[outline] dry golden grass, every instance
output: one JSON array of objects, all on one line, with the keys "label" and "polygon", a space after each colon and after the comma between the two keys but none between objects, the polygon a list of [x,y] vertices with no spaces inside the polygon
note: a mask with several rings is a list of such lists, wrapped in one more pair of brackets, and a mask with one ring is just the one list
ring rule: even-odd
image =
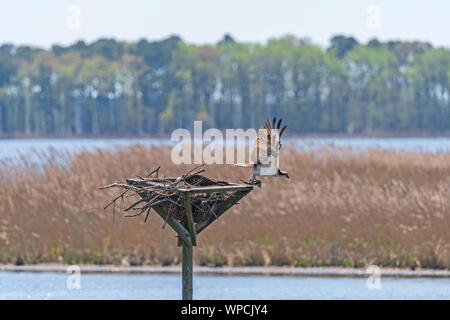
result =
[{"label": "dry golden grass", "polygon": [[[272,265],[317,266],[331,265],[361,267],[372,263],[383,266],[445,268],[450,268],[450,154],[412,154],[387,151],[352,152],[346,149],[326,148],[313,152],[295,151],[285,147],[282,151],[281,166],[292,176],[290,181],[279,178],[263,178],[263,188],[257,188],[199,236],[199,245],[195,252],[196,263],[204,265]],[[45,166],[31,165],[24,156],[20,164],[0,163],[0,263],[26,263],[49,262],[115,264],[159,264],[166,265],[179,263],[180,253],[174,232],[168,229],[161,230],[163,221],[153,213],[145,225],[142,218],[125,218],[116,212],[114,223],[111,210],[105,211],[101,209],[119,190],[98,191],[98,187],[144,172],[159,165],[168,176],[175,176],[185,172],[187,166],[175,166],[170,160],[170,148],[133,146],[129,148],[112,151],[81,152],[73,156],[63,155],[52,152],[39,155],[46,159]],[[220,165],[208,166],[206,174],[216,178],[236,182],[250,177],[247,169]],[[66,165],[59,164],[62,156]]]}]

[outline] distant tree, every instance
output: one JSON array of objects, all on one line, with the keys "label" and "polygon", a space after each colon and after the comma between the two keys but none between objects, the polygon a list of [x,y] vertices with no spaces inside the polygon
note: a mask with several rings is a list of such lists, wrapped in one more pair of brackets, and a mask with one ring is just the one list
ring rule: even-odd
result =
[{"label": "distant tree", "polygon": [[368,47],[373,48],[378,48],[384,45],[383,44],[383,43],[378,40],[379,39],[374,38],[370,40],[369,40],[367,44]]},{"label": "distant tree", "polygon": [[436,49],[427,51],[418,56],[414,61],[411,73],[413,81],[415,112],[411,113],[414,115],[414,127],[424,130],[433,131],[437,131],[450,130],[450,51],[445,49]]},{"label": "distant tree", "polygon": [[391,42],[388,44],[388,48],[393,51],[397,58],[401,64],[408,64],[412,62],[416,56],[432,48],[431,44],[426,43],[416,42],[403,42],[397,41],[399,42]]},{"label": "distant tree", "polygon": [[16,48],[15,53],[15,57],[16,57],[21,60],[27,61],[28,62],[32,62],[33,60],[39,52],[43,51],[42,49],[29,47],[30,46],[20,46]]},{"label": "distant tree", "polygon": [[331,44],[329,50],[335,54],[338,58],[343,58],[346,54],[348,51],[352,50],[354,46],[358,44],[357,40],[355,38],[342,35],[332,36],[330,43]]},{"label": "distant tree", "polygon": [[91,43],[80,41],[68,46],[54,45],[51,50],[6,44],[0,46],[0,136],[17,134],[60,135],[71,134],[108,135],[168,133],[178,127],[191,127],[195,119],[203,119],[205,127],[229,128],[234,127],[258,127],[268,117],[276,115],[284,118],[292,133],[331,132],[412,131],[445,132],[450,130],[450,50],[446,48],[434,48],[427,42],[393,41],[382,42],[374,38],[364,45],[357,42],[353,37],[340,35],[333,37],[327,50],[312,44],[310,40],[289,35],[271,39],[265,44],[236,42],[229,34],[215,45],[194,45],[185,43],[179,36],[151,42],[144,39],[131,43],[109,39],[100,39]]},{"label": "distant tree", "polygon": [[0,54],[0,87],[1,87],[10,83],[17,70],[17,63],[7,55],[3,54]]},{"label": "distant tree", "polygon": [[124,52],[123,43],[117,41],[113,39],[99,39],[91,44],[86,48],[90,56],[95,55],[99,55],[103,57],[108,60],[116,60],[120,59]]},{"label": "distant tree", "polygon": [[222,39],[218,42],[218,45],[229,44],[234,44],[236,42],[233,37],[229,34],[228,33],[224,35]]},{"label": "distant tree", "polygon": [[68,50],[64,47],[59,45],[53,45],[51,49],[52,52],[57,56],[59,56],[65,53]]}]

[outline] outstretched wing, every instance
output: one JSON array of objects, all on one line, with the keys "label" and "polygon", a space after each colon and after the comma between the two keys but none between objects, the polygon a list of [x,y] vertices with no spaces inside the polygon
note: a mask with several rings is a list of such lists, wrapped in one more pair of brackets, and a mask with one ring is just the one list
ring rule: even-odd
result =
[{"label": "outstretched wing", "polygon": [[268,164],[271,160],[275,160],[278,169],[278,158],[279,150],[281,146],[280,139],[282,134],[288,126],[285,125],[280,131],[282,120],[281,118],[277,123],[275,116],[271,123],[269,119],[265,123],[258,132],[258,133],[251,152],[251,161],[256,164]]}]

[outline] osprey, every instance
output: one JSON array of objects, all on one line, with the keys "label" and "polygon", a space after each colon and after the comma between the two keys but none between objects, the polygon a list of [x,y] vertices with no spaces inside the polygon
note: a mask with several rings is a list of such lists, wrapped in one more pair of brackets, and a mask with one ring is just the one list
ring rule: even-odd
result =
[{"label": "osprey", "polygon": [[268,119],[258,132],[257,136],[250,153],[250,163],[246,164],[237,164],[237,166],[252,168],[252,177],[249,182],[245,182],[248,184],[261,186],[261,181],[257,180],[255,176],[279,176],[289,179],[289,175],[286,172],[279,169],[279,151],[281,147],[280,139],[287,126],[286,124],[280,131],[282,119],[276,122],[276,117],[274,117],[271,124]]}]

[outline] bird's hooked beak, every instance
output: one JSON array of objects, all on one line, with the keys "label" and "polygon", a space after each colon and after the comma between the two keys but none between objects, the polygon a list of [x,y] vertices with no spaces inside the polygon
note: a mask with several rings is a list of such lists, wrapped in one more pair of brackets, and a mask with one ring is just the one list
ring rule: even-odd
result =
[{"label": "bird's hooked beak", "polygon": [[278,173],[279,175],[284,177],[288,179],[289,181],[290,179],[290,178],[287,172],[280,170],[278,170]]}]

